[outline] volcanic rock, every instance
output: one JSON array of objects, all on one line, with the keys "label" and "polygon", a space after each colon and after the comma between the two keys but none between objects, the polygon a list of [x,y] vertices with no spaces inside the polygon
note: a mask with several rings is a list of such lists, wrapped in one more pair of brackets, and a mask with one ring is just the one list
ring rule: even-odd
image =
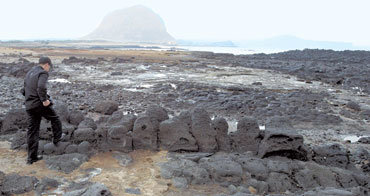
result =
[{"label": "volcanic rock", "polygon": [[21,194],[29,192],[33,190],[35,186],[35,185],[38,181],[36,177],[26,176],[21,176],[17,174],[12,174],[5,176],[5,177],[1,187],[0,188],[2,192],[6,195]]},{"label": "volcanic rock", "polygon": [[89,186],[89,187],[73,191],[65,193],[64,196],[112,196],[112,195],[108,188],[104,185],[100,183],[95,183]]},{"label": "volcanic rock", "polygon": [[344,149],[343,149],[341,145],[337,144],[331,144],[329,145],[325,145],[317,146],[313,147],[313,155],[312,159],[317,163],[323,165],[332,166],[336,167],[347,168],[350,162],[349,160],[349,156],[348,152]]},{"label": "volcanic rock", "polygon": [[98,102],[95,106],[95,111],[103,114],[110,115],[114,112],[118,110],[119,103],[115,101],[111,101],[107,100],[108,101],[104,101]]},{"label": "volcanic rock", "polygon": [[201,108],[195,108],[191,113],[191,123],[192,121],[191,128],[191,133],[195,138],[197,142],[199,149],[200,152],[216,152],[218,148],[216,140],[216,136],[217,132],[211,128],[211,120],[207,111]]},{"label": "volcanic rock", "polygon": [[259,146],[258,153],[259,158],[265,158],[273,156],[278,156],[287,157],[291,159],[296,159],[304,161],[308,160],[306,147],[304,146],[303,139],[303,135],[285,133],[283,132],[265,132],[264,138],[261,142]]},{"label": "volcanic rock", "polygon": [[157,150],[158,148],[158,142],[159,122],[155,119],[153,119],[147,116],[142,116],[137,118],[134,124],[133,133],[133,145],[134,149],[142,149]]},{"label": "volcanic rock", "polygon": [[98,129],[97,128],[97,125],[95,123],[93,119],[89,118],[83,118],[85,119],[81,122],[80,123],[78,126],[78,128],[90,128],[94,130]]},{"label": "volcanic rock", "polygon": [[78,143],[85,141],[87,141],[91,143],[93,143],[97,140],[96,133],[92,128],[80,128],[76,130],[75,129],[73,136],[73,140]]},{"label": "volcanic rock", "polygon": [[218,149],[219,151],[230,152],[231,150],[231,143],[230,139],[228,135],[228,125],[227,121],[223,118],[222,118],[218,117],[220,118],[215,118],[212,122],[212,128],[216,131],[217,135],[216,136],[216,140],[218,145]]},{"label": "volcanic rock", "polygon": [[225,186],[230,186],[228,185],[233,184],[235,185],[240,183],[242,179],[243,170],[240,164],[232,160],[229,156],[225,155],[213,155],[215,156],[200,159],[199,162],[199,166],[206,169],[209,173],[212,179],[213,179],[218,183]]},{"label": "volcanic rock", "polygon": [[163,108],[157,105],[149,105],[145,113],[146,115],[147,116],[155,119],[159,122],[161,122],[165,120],[169,119],[167,111]]},{"label": "volcanic rock", "polygon": [[166,150],[173,152],[184,151],[198,151],[198,148],[197,143],[195,139],[190,133],[190,129],[188,125],[184,122],[176,118],[174,118],[167,120],[163,121],[160,125],[159,139],[161,143],[161,147]]},{"label": "volcanic rock", "polygon": [[132,136],[127,127],[125,126],[119,125],[121,126],[114,126],[110,128],[109,129],[107,133],[107,146],[110,150],[114,150],[124,152],[128,152],[132,151],[133,147],[133,141]]},{"label": "volcanic rock", "polygon": [[68,119],[68,121],[70,124],[78,126],[84,119],[85,118],[82,112],[78,111],[74,111],[70,113]]},{"label": "volcanic rock", "polygon": [[27,120],[28,118],[26,113],[24,109],[12,109],[4,117],[1,129],[1,134],[7,134],[16,132],[19,129],[26,129],[28,125],[28,121]]},{"label": "volcanic rock", "polygon": [[256,153],[258,150],[259,144],[262,138],[260,132],[259,127],[256,120],[255,119],[246,117],[246,118],[241,119],[238,123],[237,127],[237,131],[230,134],[233,149],[237,151],[238,152],[242,152],[251,151]]},{"label": "volcanic rock", "polygon": [[87,161],[88,161],[88,156],[83,154],[73,153],[71,154],[67,154],[52,156],[45,158],[45,163],[49,169],[60,171],[61,171],[68,174],[69,173],[76,169],[82,164]]}]

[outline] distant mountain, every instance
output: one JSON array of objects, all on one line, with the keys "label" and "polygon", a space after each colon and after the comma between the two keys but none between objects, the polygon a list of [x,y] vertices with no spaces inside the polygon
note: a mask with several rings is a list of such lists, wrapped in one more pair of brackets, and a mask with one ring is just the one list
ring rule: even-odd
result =
[{"label": "distant mountain", "polygon": [[216,42],[206,41],[202,41],[184,40],[176,40],[176,44],[180,46],[199,46],[216,47],[236,47],[236,45],[231,41],[222,41]]},{"label": "distant mountain", "polygon": [[280,36],[268,39],[256,41],[239,41],[235,43],[240,47],[254,49],[275,49],[284,50],[305,49],[307,48],[312,49],[327,49],[342,50],[346,50],[357,49],[352,43],[344,42],[317,41],[309,40],[302,39],[294,36],[290,36],[286,35],[287,36]]},{"label": "distant mountain", "polygon": [[167,31],[164,23],[160,16],[152,11],[153,10],[143,6],[139,5],[128,8],[114,11],[106,16],[101,23],[98,28],[88,35],[81,39],[94,40],[101,40],[116,41],[130,43],[148,43],[171,44],[175,42],[175,40]]}]

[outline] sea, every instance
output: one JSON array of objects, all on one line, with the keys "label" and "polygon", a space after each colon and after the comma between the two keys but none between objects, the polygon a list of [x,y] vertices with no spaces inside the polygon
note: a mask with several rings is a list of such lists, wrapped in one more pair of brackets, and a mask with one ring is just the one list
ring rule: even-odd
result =
[{"label": "sea", "polygon": [[249,48],[237,47],[216,47],[198,46],[177,46],[173,48],[171,48],[175,50],[194,51],[205,51],[217,53],[227,53],[237,55],[243,55],[254,54],[263,53],[268,54],[282,52],[287,51],[285,50],[272,49],[254,50]]}]

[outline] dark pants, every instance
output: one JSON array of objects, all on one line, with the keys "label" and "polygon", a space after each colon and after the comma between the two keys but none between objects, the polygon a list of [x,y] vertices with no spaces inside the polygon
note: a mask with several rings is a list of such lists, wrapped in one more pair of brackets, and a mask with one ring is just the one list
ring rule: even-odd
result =
[{"label": "dark pants", "polygon": [[27,109],[28,118],[28,122],[29,124],[27,133],[28,155],[28,160],[33,160],[37,159],[38,152],[39,134],[41,120],[41,116],[48,120],[51,121],[53,136],[53,141],[54,143],[58,142],[61,138],[62,134],[62,125],[60,120],[53,108],[51,106],[49,107],[40,106],[40,107],[35,108],[28,110]]}]

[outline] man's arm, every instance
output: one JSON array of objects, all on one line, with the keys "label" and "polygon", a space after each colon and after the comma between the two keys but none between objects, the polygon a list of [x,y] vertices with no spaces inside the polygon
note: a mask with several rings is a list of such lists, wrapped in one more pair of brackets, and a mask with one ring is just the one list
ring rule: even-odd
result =
[{"label": "man's arm", "polygon": [[46,86],[48,78],[48,74],[46,73],[41,73],[38,80],[37,92],[39,97],[41,101],[41,102],[45,103],[44,102],[48,101],[47,94],[47,88]]}]

